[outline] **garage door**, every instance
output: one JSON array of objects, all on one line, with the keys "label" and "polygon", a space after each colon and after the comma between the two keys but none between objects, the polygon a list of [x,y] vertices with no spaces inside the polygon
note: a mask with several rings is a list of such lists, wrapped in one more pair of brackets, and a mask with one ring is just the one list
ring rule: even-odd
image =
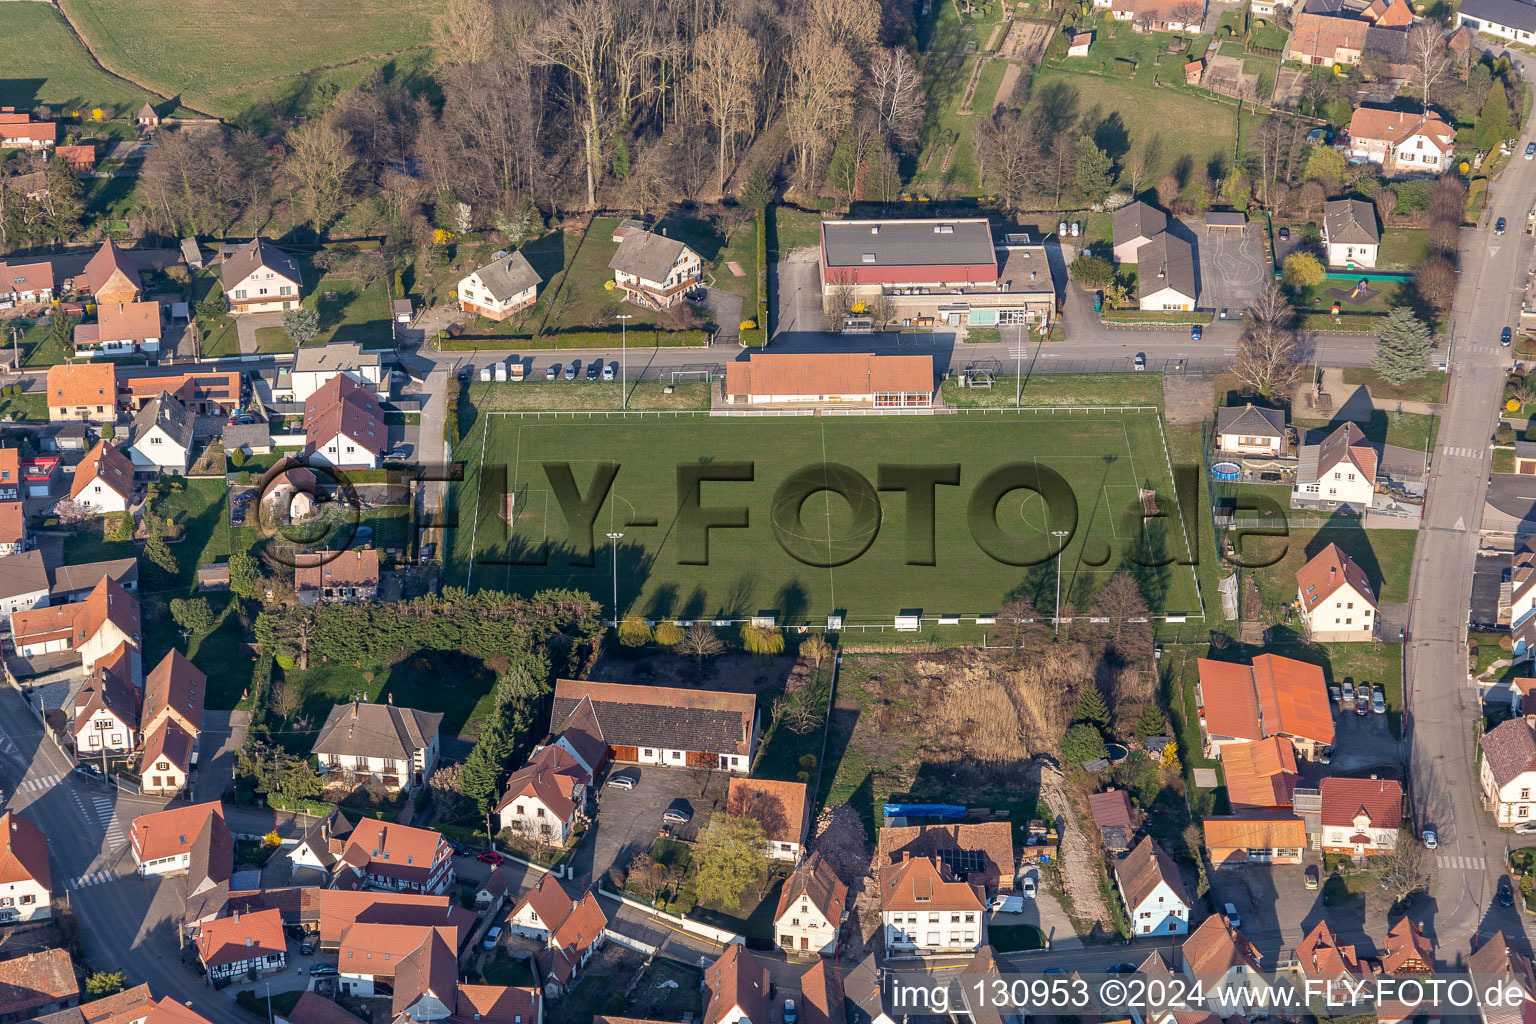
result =
[{"label": "garage door", "polygon": [[622,762],[633,762],[638,761],[638,748],[633,746],[617,746],[612,748],[614,760]]}]

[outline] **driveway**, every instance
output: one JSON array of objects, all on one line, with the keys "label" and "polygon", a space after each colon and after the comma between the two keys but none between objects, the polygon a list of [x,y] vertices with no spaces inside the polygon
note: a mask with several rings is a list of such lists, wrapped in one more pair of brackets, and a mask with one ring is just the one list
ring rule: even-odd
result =
[{"label": "driveway", "polygon": [[237,753],[244,745],[250,712],[241,710],[230,711],[209,709],[205,714],[203,731],[200,740],[199,764],[194,783],[195,797],[200,801],[218,800],[232,783]]},{"label": "driveway", "polygon": [[[1402,758],[1400,741],[1391,735],[1388,714],[1357,715],[1353,709],[1335,709],[1335,741],[1330,765],[1322,766],[1313,761],[1303,764],[1303,775],[1310,778],[1314,770],[1319,778],[1328,775],[1352,775],[1370,769],[1386,777],[1398,777]],[[1336,686],[1348,680],[1357,687],[1362,684],[1377,684],[1378,680],[1340,676],[1333,681]]]},{"label": "driveway", "polygon": [[724,803],[728,785],[727,774],[696,769],[678,769],[653,766],[621,765],[610,770],[608,777],[620,773],[639,777],[639,783],[631,790],[623,790],[603,785],[597,792],[597,808],[592,829],[575,858],[576,878],[590,877],[595,884],[614,866],[624,866],[637,854],[648,851],[660,833],[662,813],[677,800],[687,801],[693,813],[692,820],[677,831],[682,838],[691,838],[707,819],[708,814]]},{"label": "driveway", "polygon": [[718,331],[715,340],[716,344],[740,344],[740,324],[743,320],[743,301],[741,297],[717,288],[706,288],[704,304],[715,315]]},{"label": "driveway", "polygon": [[255,333],[261,327],[281,327],[283,322],[283,314],[279,312],[244,314],[234,317],[241,355],[255,354],[259,351]]}]

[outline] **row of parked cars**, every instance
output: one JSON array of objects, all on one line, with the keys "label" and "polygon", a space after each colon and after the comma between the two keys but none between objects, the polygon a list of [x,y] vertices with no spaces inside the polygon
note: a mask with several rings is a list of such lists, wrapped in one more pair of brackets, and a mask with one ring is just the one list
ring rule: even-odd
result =
[{"label": "row of parked cars", "polygon": [[1386,714],[1386,708],[1383,688],[1379,686],[1374,688],[1367,684],[1363,684],[1357,689],[1352,682],[1346,681],[1340,686],[1330,686],[1330,695],[1334,702],[1346,709],[1352,707],[1357,715],[1363,716],[1371,713]]}]

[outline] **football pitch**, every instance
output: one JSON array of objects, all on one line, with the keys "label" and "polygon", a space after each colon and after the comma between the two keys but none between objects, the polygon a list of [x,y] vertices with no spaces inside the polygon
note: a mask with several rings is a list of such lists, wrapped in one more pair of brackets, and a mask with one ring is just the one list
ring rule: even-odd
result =
[{"label": "football pitch", "polygon": [[[1157,413],[1007,411],[935,416],[710,417],[706,415],[583,416],[482,414],[455,451],[466,471],[454,494],[459,523],[448,541],[447,584],[525,594],[553,587],[580,589],[611,606],[616,578],[618,614],[648,618],[737,620],[765,614],[781,626],[824,625],[827,615],[843,615],[847,625],[891,625],[896,614],[966,620],[993,615],[1010,597],[1027,596],[1044,615],[1054,610],[1059,572],[1062,601],[1085,611],[1114,571],[1130,571],[1155,615],[1200,615],[1203,611]],[[1146,491],[1161,515],[1147,518]]]}]

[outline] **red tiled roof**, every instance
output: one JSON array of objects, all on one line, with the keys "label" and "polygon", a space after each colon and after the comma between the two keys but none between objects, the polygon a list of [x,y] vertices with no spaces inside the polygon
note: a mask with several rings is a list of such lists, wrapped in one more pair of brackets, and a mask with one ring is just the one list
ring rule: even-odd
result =
[{"label": "red tiled roof", "polygon": [[701,1024],[731,1024],[725,1017],[734,1008],[739,1008],[752,1022],[769,1021],[769,975],[767,969],[739,943],[732,943],[705,972],[704,983],[708,999]]},{"label": "red tiled roof", "polygon": [[[98,480],[125,499],[130,498],[133,492],[133,465],[130,459],[106,441],[99,441],[77,467],[71,490],[71,499],[77,499],[93,481]],[[107,399],[107,404],[110,409],[113,400]]]},{"label": "red tiled roof", "polygon": [[982,911],[981,887],[954,880],[947,868],[929,857],[913,856],[894,865],[882,866],[879,874],[882,911]]},{"label": "red tiled roof", "polygon": [[[347,929],[340,942],[338,964],[341,973],[392,977],[408,955],[420,947],[432,928],[410,925],[356,923]],[[456,929],[438,929],[451,949],[457,949]]]},{"label": "red tiled roof", "polygon": [[1305,824],[1302,819],[1289,815],[1258,812],[1248,812],[1230,816],[1206,816],[1202,823],[1206,846],[1210,849],[1241,849],[1300,848],[1306,845]]},{"label": "red tiled roof", "polygon": [[47,890],[51,888],[51,876],[48,857],[48,843],[45,834],[34,824],[13,811],[0,815],[0,883],[10,884],[31,880]]},{"label": "red tiled roof", "polygon": [[71,958],[65,950],[53,948],[0,962],[0,1015],[22,1018],[31,1016],[33,1011],[48,1004],[78,997],[79,991]]},{"label": "red tiled roof", "polygon": [[539,1018],[541,994],[537,989],[527,987],[459,984],[458,988],[457,1003],[452,1019],[462,1022],[478,1021],[482,1024],[533,1024]]},{"label": "red tiled roof", "polygon": [[1296,574],[1298,590],[1305,608],[1309,610],[1347,584],[1363,597],[1373,608],[1377,606],[1369,581],[1364,571],[1335,544],[1330,543],[1309,560]]},{"label": "red tiled roof", "polygon": [[797,900],[805,896],[834,927],[838,925],[846,908],[847,888],[827,861],[817,851],[799,864],[781,888],[781,895],[774,916],[776,921],[782,918]]},{"label": "red tiled roof", "polygon": [[342,551],[319,551],[310,555],[302,554],[298,557],[307,564],[313,558],[314,564],[296,565],[294,569],[296,589],[319,589],[329,586],[377,586],[380,578],[379,551],[373,548],[359,548]]},{"label": "red tiled roof", "polygon": [[931,394],[934,386],[932,357],[926,356],[883,356],[855,353],[820,353],[816,354],[753,354],[748,361],[735,361],[727,364],[726,393],[730,395],[849,395],[879,393],[908,393]]},{"label": "red tiled roof", "polygon": [[807,787],[805,783],[733,777],[729,781],[727,814],[753,818],[762,825],[767,839],[771,842],[803,843],[808,825]]},{"label": "red tiled roof", "polygon": [[1116,877],[1129,909],[1133,912],[1162,884],[1166,884],[1187,908],[1191,903],[1178,868],[1169,855],[1148,835],[1116,866]]},{"label": "red tiled roof", "polygon": [[805,1024],[846,1024],[844,990],[836,967],[825,959],[818,961],[802,974],[799,979],[802,998],[800,1005],[801,1017]]},{"label": "red tiled roof", "polygon": [[1299,773],[1293,744],[1286,738],[1277,736],[1253,742],[1223,745],[1221,763],[1232,808],[1274,808],[1291,806],[1293,793],[1299,781]]},{"label": "red tiled roof", "polygon": [[590,778],[584,768],[564,749],[556,746],[545,746],[528,763],[508,778],[505,792],[496,810],[500,811],[522,797],[532,795],[560,821],[568,821],[578,804],[572,794],[589,784]]},{"label": "red tiled roof", "polygon": [[1335,738],[1332,709],[1321,669],[1307,663],[1266,653],[1254,658],[1252,666],[1201,659],[1198,663],[1202,698],[1208,733],[1253,741],[1275,735],[1290,735],[1330,745]]},{"label": "red tiled roof", "polygon": [[1372,828],[1397,829],[1401,824],[1403,813],[1403,791],[1399,782],[1389,779],[1353,779],[1338,777],[1324,778],[1319,786],[1321,799],[1321,825],[1351,827],[1357,814],[1363,811],[1368,817]]},{"label": "red tiled roof", "polygon": [[55,407],[91,406],[102,405],[110,409],[114,407],[116,392],[116,379],[115,364],[109,362],[61,364],[50,367],[47,373],[48,406]]},{"label": "red tiled roof", "polygon": [[319,928],[322,943],[328,946],[338,943],[347,929],[356,923],[365,923],[448,927],[462,937],[473,927],[475,916],[473,912],[458,905],[445,896],[330,890],[322,890],[319,895],[320,903]]},{"label": "red tiled roof", "polygon": [[1184,941],[1182,952],[1190,973],[1198,975],[1222,975],[1235,966],[1242,965],[1254,972],[1259,972],[1261,956],[1258,950],[1220,914],[1212,914]]},{"label": "red tiled roof", "polygon": [[1295,949],[1295,956],[1307,978],[1348,976],[1359,977],[1365,972],[1354,945],[1341,943],[1338,937],[1325,920],[1320,920]]},{"label": "red tiled roof", "polygon": [[514,906],[511,916],[515,916],[525,906],[531,906],[546,930],[552,930],[561,923],[572,907],[573,901],[561,886],[554,874],[550,872],[543,875],[535,886],[523,895]]},{"label": "red tiled roof", "polygon": [[1379,959],[1383,972],[1387,974],[1432,972],[1434,961],[1434,947],[1419,924],[1407,917],[1402,917],[1390,928],[1382,945],[1383,951]]},{"label": "red tiled roof", "polygon": [[181,653],[173,649],[145,678],[144,687],[142,720],[146,728],[151,727],[160,716],[173,714],[182,720],[193,734],[200,732],[206,687],[206,675]]},{"label": "red tiled roof", "polygon": [[286,942],[280,913],[277,908],[253,913],[232,915],[207,922],[200,929],[197,936],[197,947],[204,966],[213,967],[268,955],[286,953]]},{"label": "red tiled roof", "polygon": [[365,819],[355,827],[341,857],[343,861],[366,872],[425,883],[431,873],[445,842],[441,834],[435,831],[391,822],[380,822]]},{"label": "red tiled roof", "polygon": [[[1524,717],[1505,720],[1484,734],[1481,741],[1484,760],[1499,788],[1507,785],[1526,772],[1536,771],[1536,732]],[[1522,689],[1522,705],[1529,699]]]},{"label": "red tiled roof", "polygon": [[320,995],[313,991],[305,991],[291,1010],[279,1016],[290,1024],[365,1024],[362,1020],[349,1012],[332,1000]]},{"label": "red tiled roof", "polygon": [[1103,792],[1092,794],[1089,798],[1091,813],[1095,824],[1102,828],[1132,825],[1133,810],[1128,794],[1122,789],[1110,789]]},{"label": "red tiled roof", "polygon": [[570,912],[559,923],[552,932],[549,940],[551,947],[579,955],[599,940],[608,922],[606,915],[600,906],[594,891],[589,891],[570,908]]},{"label": "red tiled roof", "polygon": [[754,694],[669,687],[561,679],[557,681],[551,721],[562,721],[570,716],[585,696],[591,699],[605,742],[610,746],[669,746],[674,749],[748,755],[757,708]]},{"label": "red tiled roof", "polygon": [[174,719],[164,719],[157,725],[151,727],[146,736],[141,760],[142,772],[147,774],[156,770],[157,764],[162,759],[184,775],[191,771],[191,754],[194,747],[194,737],[182,727],[179,721]]},{"label": "red tiled roof", "polygon": [[142,289],[142,283],[137,269],[132,260],[111,240],[107,240],[87,263],[82,276],[93,295],[99,296],[103,288],[111,282],[114,276],[121,275],[136,292]]},{"label": "red tiled roof", "polygon": [[21,544],[25,538],[26,532],[25,526],[26,520],[23,501],[18,500],[0,502],[0,544]]},{"label": "red tiled roof", "polygon": [[387,442],[387,429],[384,424],[377,396],[347,374],[339,374],[323,385],[306,400],[302,427],[311,448],[320,448],[342,433],[376,457],[383,451]]},{"label": "red tiled roof", "polygon": [[54,142],[57,138],[57,122],[31,121],[29,115],[22,114],[12,117],[8,115],[0,121],[0,139],[9,140],[28,140],[40,142]]},{"label": "red tiled roof", "polygon": [[214,801],[203,803],[171,808],[163,811],[142,815],[134,819],[131,830],[134,848],[140,863],[190,853],[193,844],[210,815],[223,820],[221,803]]},{"label": "red tiled roof", "polygon": [[1346,461],[1354,465],[1367,480],[1374,483],[1378,459],[1375,449],[1355,423],[1347,422],[1325,438],[1319,447],[1317,473],[1319,479],[1329,470]]},{"label": "red tiled roof", "polygon": [[109,302],[98,306],[98,338],[102,341],[132,340],[138,342],[161,336],[162,329],[159,302]]}]

